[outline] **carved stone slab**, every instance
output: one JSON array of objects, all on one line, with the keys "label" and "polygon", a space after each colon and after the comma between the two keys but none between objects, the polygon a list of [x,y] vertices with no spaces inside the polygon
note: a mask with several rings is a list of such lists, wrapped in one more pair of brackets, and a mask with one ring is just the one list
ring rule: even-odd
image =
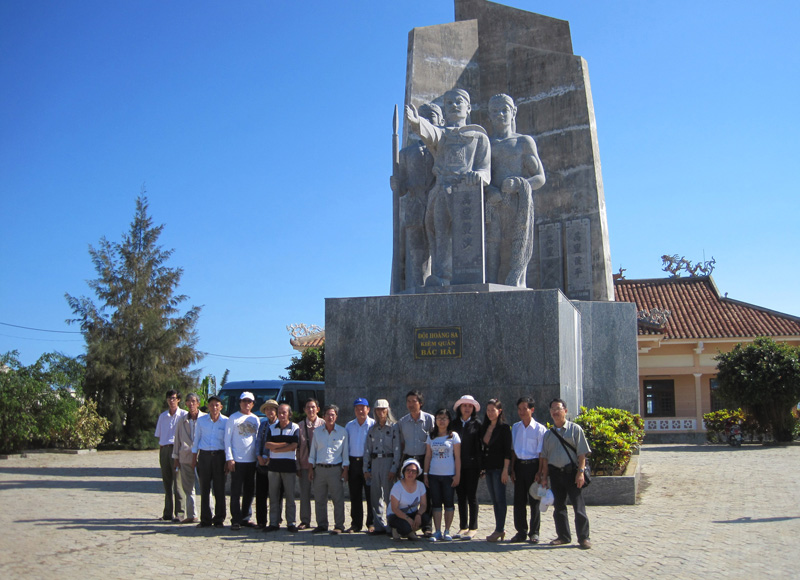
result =
[{"label": "carved stone slab", "polygon": [[590,222],[588,218],[566,221],[566,233],[565,237],[567,273],[567,292],[570,297],[581,300],[592,300],[592,267]]},{"label": "carved stone slab", "polygon": [[563,277],[562,243],[561,236],[561,223],[553,223],[538,226],[539,257],[540,256],[539,264],[540,268],[539,277],[541,288],[563,288],[564,284]]},{"label": "carved stone slab", "polygon": [[453,276],[450,284],[481,284],[485,282],[484,216],[483,185],[468,185],[462,182],[452,188],[452,212]]}]

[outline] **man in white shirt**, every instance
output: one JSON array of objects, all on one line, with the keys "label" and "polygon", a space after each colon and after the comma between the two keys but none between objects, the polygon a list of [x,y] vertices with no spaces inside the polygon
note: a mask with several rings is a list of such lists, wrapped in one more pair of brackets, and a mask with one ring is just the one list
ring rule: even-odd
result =
[{"label": "man in white shirt", "polygon": [[338,416],[338,405],[326,405],[324,413],[324,425],[315,429],[308,460],[312,467],[311,476],[314,482],[315,508],[317,527],[312,531],[317,534],[328,530],[327,498],[330,493],[334,509],[334,528],[332,534],[344,533],[344,496],[342,480],[347,481],[349,469],[349,448],[347,431],[336,423]]},{"label": "man in white shirt", "polygon": [[161,519],[167,521],[173,521],[177,523],[181,521],[184,511],[179,495],[176,476],[173,463],[173,456],[175,432],[178,422],[187,412],[179,407],[181,396],[176,390],[168,390],[166,394],[167,410],[161,413],[158,419],[154,436],[158,438],[160,447],[159,458],[162,478],[165,494],[165,499],[163,513]]},{"label": "man in white shirt", "polygon": [[226,469],[231,475],[230,509],[231,513],[231,530],[239,530],[242,526],[249,527],[255,527],[251,520],[256,468],[256,444],[260,418],[251,412],[254,405],[255,397],[251,392],[245,391],[239,397],[240,410],[230,416],[226,426],[225,435],[225,445]]},{"label": "man in white shirt", "polygon": [[[521,397],[517,402],[517,411],[521,420],[512,426],[512,444],[511,477],[514,482],[514,522],[516,533],[510,542],[524,542],[528,540],[535,545],[539,542],[540,518],[539,501],[529,494],[529,489],[532,484],[539,481],[539,459],[547,429],[532,417],[535,407],[533,397]],[[531,510],[530,523],[529,527],[526,512],[529,505]]]},{"label": "man in white shirt", "polygon": [[364,451],[368,430],[375,424],[375,420],[369,417],[369,404],[366,398],[357,398],[354,403],[355,419],[347,423],[345,427],[348,435],[349,455],[350,466],[348,484],[351,507],[351,527],[345,532],[349,533],[361,531],[364,518],[364,511],[362,497],[366,495],[367,514],[366,523],[369,533],[374,532],[373,513],[369,483],[364,477]]}]

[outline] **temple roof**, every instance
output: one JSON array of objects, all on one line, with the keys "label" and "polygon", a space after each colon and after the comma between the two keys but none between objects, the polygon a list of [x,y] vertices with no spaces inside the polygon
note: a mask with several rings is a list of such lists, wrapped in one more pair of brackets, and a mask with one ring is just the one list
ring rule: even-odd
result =
[{"label": "temple roof", "polygon": [[638,311],[656,309],[670,311],[670,316],[660,329],[640,322],[638,330],[639,335],[662,335],[668,339],[698,339],[770,336],[800,336],[800,318],[721,296],[711,276],[633,280],[615,279],[615,300],[636,303]]}]

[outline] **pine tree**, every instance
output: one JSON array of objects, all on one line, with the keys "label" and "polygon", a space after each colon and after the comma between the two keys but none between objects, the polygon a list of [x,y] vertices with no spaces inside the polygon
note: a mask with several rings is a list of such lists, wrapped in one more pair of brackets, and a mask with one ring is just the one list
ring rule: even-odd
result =
[{"label": "pine tree", "polygon": [[184,392],[197,384],[197,377],[187,369],[203,357],[196,349],[197,337],[195,328],[201,308],[194,305],[181,315],[179,307],[188,297],[176,292],[183,270],[165,265],[173,253],[157,244],[164,225],[154,226],[148,211],[148,202],[143,190],[136,202],[135,216],[121,243],[113,243],[102,237],[97,248],[90,246],[89,253],[99,278],[88,282],[97,297],[97,304],[89,298],[66,295],[67,300],[77,318],[68,322],[79,323],[86,342],[86,374],[83,393],[97,402],[99,413],[112,423],[105,437],[106,444],[145,449],[155,444],[152,434],[166,391],[171,388]]}]

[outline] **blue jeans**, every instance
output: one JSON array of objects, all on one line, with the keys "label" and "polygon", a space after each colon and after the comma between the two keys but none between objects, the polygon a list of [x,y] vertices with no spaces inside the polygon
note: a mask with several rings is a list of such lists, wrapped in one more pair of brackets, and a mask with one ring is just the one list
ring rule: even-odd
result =
[{"label": "blue jeans", "polygon": [[507,511],[506,485],[502,483],[501,478],[503,470],[501,469],[486,470],[486,483],[493,506],[495,521],[495,532],[504,532],[505,523]]}]

